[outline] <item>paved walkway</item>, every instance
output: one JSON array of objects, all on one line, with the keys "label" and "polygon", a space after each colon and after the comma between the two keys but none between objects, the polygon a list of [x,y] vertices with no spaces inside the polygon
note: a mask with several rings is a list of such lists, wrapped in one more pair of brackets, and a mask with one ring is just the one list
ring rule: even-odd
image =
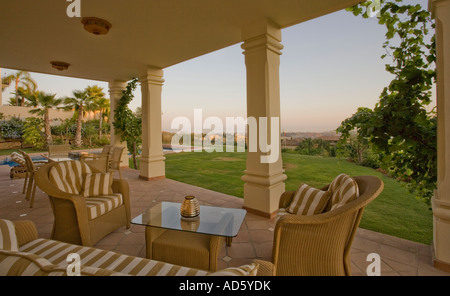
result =
[{"label": "paved walkway", "polygon": [[[369,253],[378,253],[382,259],[381,270],[381,275],[388,276],[402,275],[407,276],[433,276],[438,275],[449,276],[450,274],[434,268],[432,264],[431,246],[417,243],[359,228],[351,250],[352,273],[358,276],[366,275],[366,270],[369,264],[366,260]],[[130,169],[123,169],[123,176],[130,183],[131,195],[131,216],[135,217],[146,209],[162,201],[170,201],[181,202],[186,195],[195,195],[203,205],[241,208],[243,203],[242,199],[167,179],[152,181],[145,181],[138,179],[138,172]],[[35,222],[40,237],[49,238],[52,228],[53,216],[47,196],[37,188],[34,207],[30,208],[22,193],[24,179],[14,180],[9,179],[9,167],[2,165],[0,169],[0,218],[14,220],[31,220]],[[224,246],[219,256],[218,269],[230,266],[238,266],[250,262],[255,258],[267,260],[271,258],[274,225],[273,221],[248,213],[237,237],[233,239],[233,243],[231,247]],[[120,228],[97,243],[96,247],[120,252],[126,254],[145,257],[145,247],[144,226],[132,225],[131,229]]]}]

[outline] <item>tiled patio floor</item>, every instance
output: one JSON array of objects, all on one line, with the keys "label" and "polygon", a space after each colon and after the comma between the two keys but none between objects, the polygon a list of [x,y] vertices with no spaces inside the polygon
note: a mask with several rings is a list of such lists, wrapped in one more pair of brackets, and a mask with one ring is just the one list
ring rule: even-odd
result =
[{"label": "tiled patio floor", "polygon": [[[409,276],[419,276],[450,275],[433,267],[430,246],[409,241],[363,229],[359,229],[352,248],[351,257],[353,275],[366,275],[366,270],[369,264],[366,260],[369,253],[378,253],[382,259],[381,270],[381,275],[388,276],[400,275]],[[131,193],[131,214],[133,218],[148,208],[162,201],[172,201],[181,202],[185,195],[193,194],[200,200],[201,204],[215,206],[241,208],[243,203],[242,199],[167,179],[152,181],[145,181],[138,179],[138,172],[130,169],[123,169],[123,177],[129,181]],[[53,216],[47,196],[37,188],[34,208],[30,208],[22,193],[23,179],[13,180],[9,179],[9,167],[4,165],[0,167],[0,218],[14,220],[31,220],[35,222],[40,237],[49,238],[52,228]],[[238,236],[234,239],[231,247],[223,246],[219,259],[218,265],[219,269],[229,266],[237,266],[247,263],[256,258],[270,260],[271,256],[274,222],[253,214],[247,214]],[[132,225],[131,229],[122,228],[109,235],[96,244],[96,247],[126,254],[145,257],[145,247],[144,226]]]}]

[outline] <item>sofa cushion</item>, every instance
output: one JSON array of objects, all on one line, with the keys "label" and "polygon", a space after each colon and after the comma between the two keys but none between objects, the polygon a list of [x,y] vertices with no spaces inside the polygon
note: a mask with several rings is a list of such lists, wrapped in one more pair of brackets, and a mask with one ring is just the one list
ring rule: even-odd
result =
[{"label": "sofa cushion", "polygon": [[112,185],[113,179],[112,172],[107,173],[86,173],[83,177],[82,191],[79,193],[85,197],[100,196],[105,196],[113,194]]},{"label": "sofa cushion", "polygon": [[58,163],[50,169],[49,177],[51,182],[57,186],[57,188],[64,192],[72,194],[79,194],[82,188],[83,174],[90,173],[92,172],[88,165],[80,161],[64,161]]},{"label": "sofa cushion", "polygon": [[47,239],[37,239],[19,248],[21,252],[26,252],[35,254],[46,259],[55,265],[66,268],[68,264],[65,260],[70,253],[76,253],[80,255],[81,262],[81,266],[85,266],[112,271],[118,273],[139,276],[147,276],[151,275],[160,276],[199,276],[208,275],[207,271],[191,268],[179,266],[163,262],[143,258],[120,254],[115,252],[89,247],[74,245]]},{"label": "sofa cushion", "polygon": [[336,177],[330,185],[327,191],[332,194],[330,202],[327,207],[327,210],[333,210],[338,208],[357,198],[359,195],[359,191],[358,186],[355,180],[349,176],[345,174],[341,174]]},{"label": "sofa cushion", "polygon": [[244,265],[237,267],[231,267],[215,272],[209,273],[208,276],[256,276],[258,271],[259,266],[260,265],[256,263],[252,263],[250,264]]},{"label": "sofa cushion", "polygon": [[8,220],[0,219],[0,250],[5,250],[18,251],[18,241],[13,222]]},{"label": "sofa cushion", "polygon": [[88,215],[88,219],[91,220],[96,218],[106,213],[107,213],[123,204],[123,199],[122,194],[118,193],[114,193],[107,196],[99,196],[87,197],[85,200],[87,208]]},{"label": "sofa cushion", "polygon": [[[56,265],[44,258],[35,254],[23,252],[3,251],[0,250],[0,276],[67,276],[67,266],[65,267]],[[78,275],[83,276],[108,276],[121,275],[125,276],[127,274],[118,273],[113,271],[87,266],[80,265],[80,270]]]},{"label": "sofa cushion", "polygon": [[317,214],[322,213],[326,206],[332,194],[328,191],[323,191],[312,187],[306,184],[302,184],[295,193],[293,198],[290,204],[286,209],[287,212],[291,214],[304,215],[313,215]]}]

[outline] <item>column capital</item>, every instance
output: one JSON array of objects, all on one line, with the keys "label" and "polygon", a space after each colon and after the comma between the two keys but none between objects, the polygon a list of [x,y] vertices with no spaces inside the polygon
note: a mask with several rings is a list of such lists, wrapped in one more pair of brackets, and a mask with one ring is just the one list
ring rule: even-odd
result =
[{"label": "column capital", "polygon": [[258,50],[265,49],[269,50],[281,56],[281,51],[284,47],[281,43],[281,31],[278,25],[267,19],[263,19],[253,23],[249,24],[242,29],[242,38],[244,42],[241,46],[245,54]]},{"label": "column capital", "polygon": [[450,0],[428,0],[428,9],[431,13],[433,18],[435,18],[436,10],[438,8],[442,5],[450,5]]},{"label": "column capital", "polygon": [[163,69],[158,68],[154,67],[148,67],[147,71],[148,72],[140,77],[139,76],[139,81],[141,84],[144,83],[160,85],[163,85],[165,81],[163,78],[163,73],[164,73]]},{"label": "column capital", "polygon": [[280,42],[271,35],[267,34],[263,34],[252,38],[245,41],[240,47],[244,50],[243,54],[246,55],[253,52],[264,49],[268,50],[276,54],[281,55],[282,53],[281,51],[284,47]]}]

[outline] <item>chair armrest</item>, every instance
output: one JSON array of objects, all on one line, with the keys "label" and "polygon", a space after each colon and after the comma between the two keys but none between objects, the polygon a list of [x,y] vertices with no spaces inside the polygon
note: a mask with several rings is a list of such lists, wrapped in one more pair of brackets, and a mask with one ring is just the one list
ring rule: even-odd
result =
[{"label": "chair armrest", "polygon": [[120,179],[114,179],[112,185],[113,192],[120,193],[122,194],[123,202],[126,208],[126,215],[127,223],[126,227],[129,228],[130,226],[131,220],[130,195],[129,184],[126,180]]},{"label": "chair armrest", "polygon": [[37,229],[35,225],[32,221],[26,220],[22,220],[24,221],[15,221],[14,224],[19,247],[34,240],[38,238],[38,234]]},{"label": "chair armrest", "polygon": [[255,263],[259,264],[259,267],[257,272],[257,276],[275,276],[276,274],[276,269],[274,264],[268,261],[262,260],[254,260],[253,263]]}]

